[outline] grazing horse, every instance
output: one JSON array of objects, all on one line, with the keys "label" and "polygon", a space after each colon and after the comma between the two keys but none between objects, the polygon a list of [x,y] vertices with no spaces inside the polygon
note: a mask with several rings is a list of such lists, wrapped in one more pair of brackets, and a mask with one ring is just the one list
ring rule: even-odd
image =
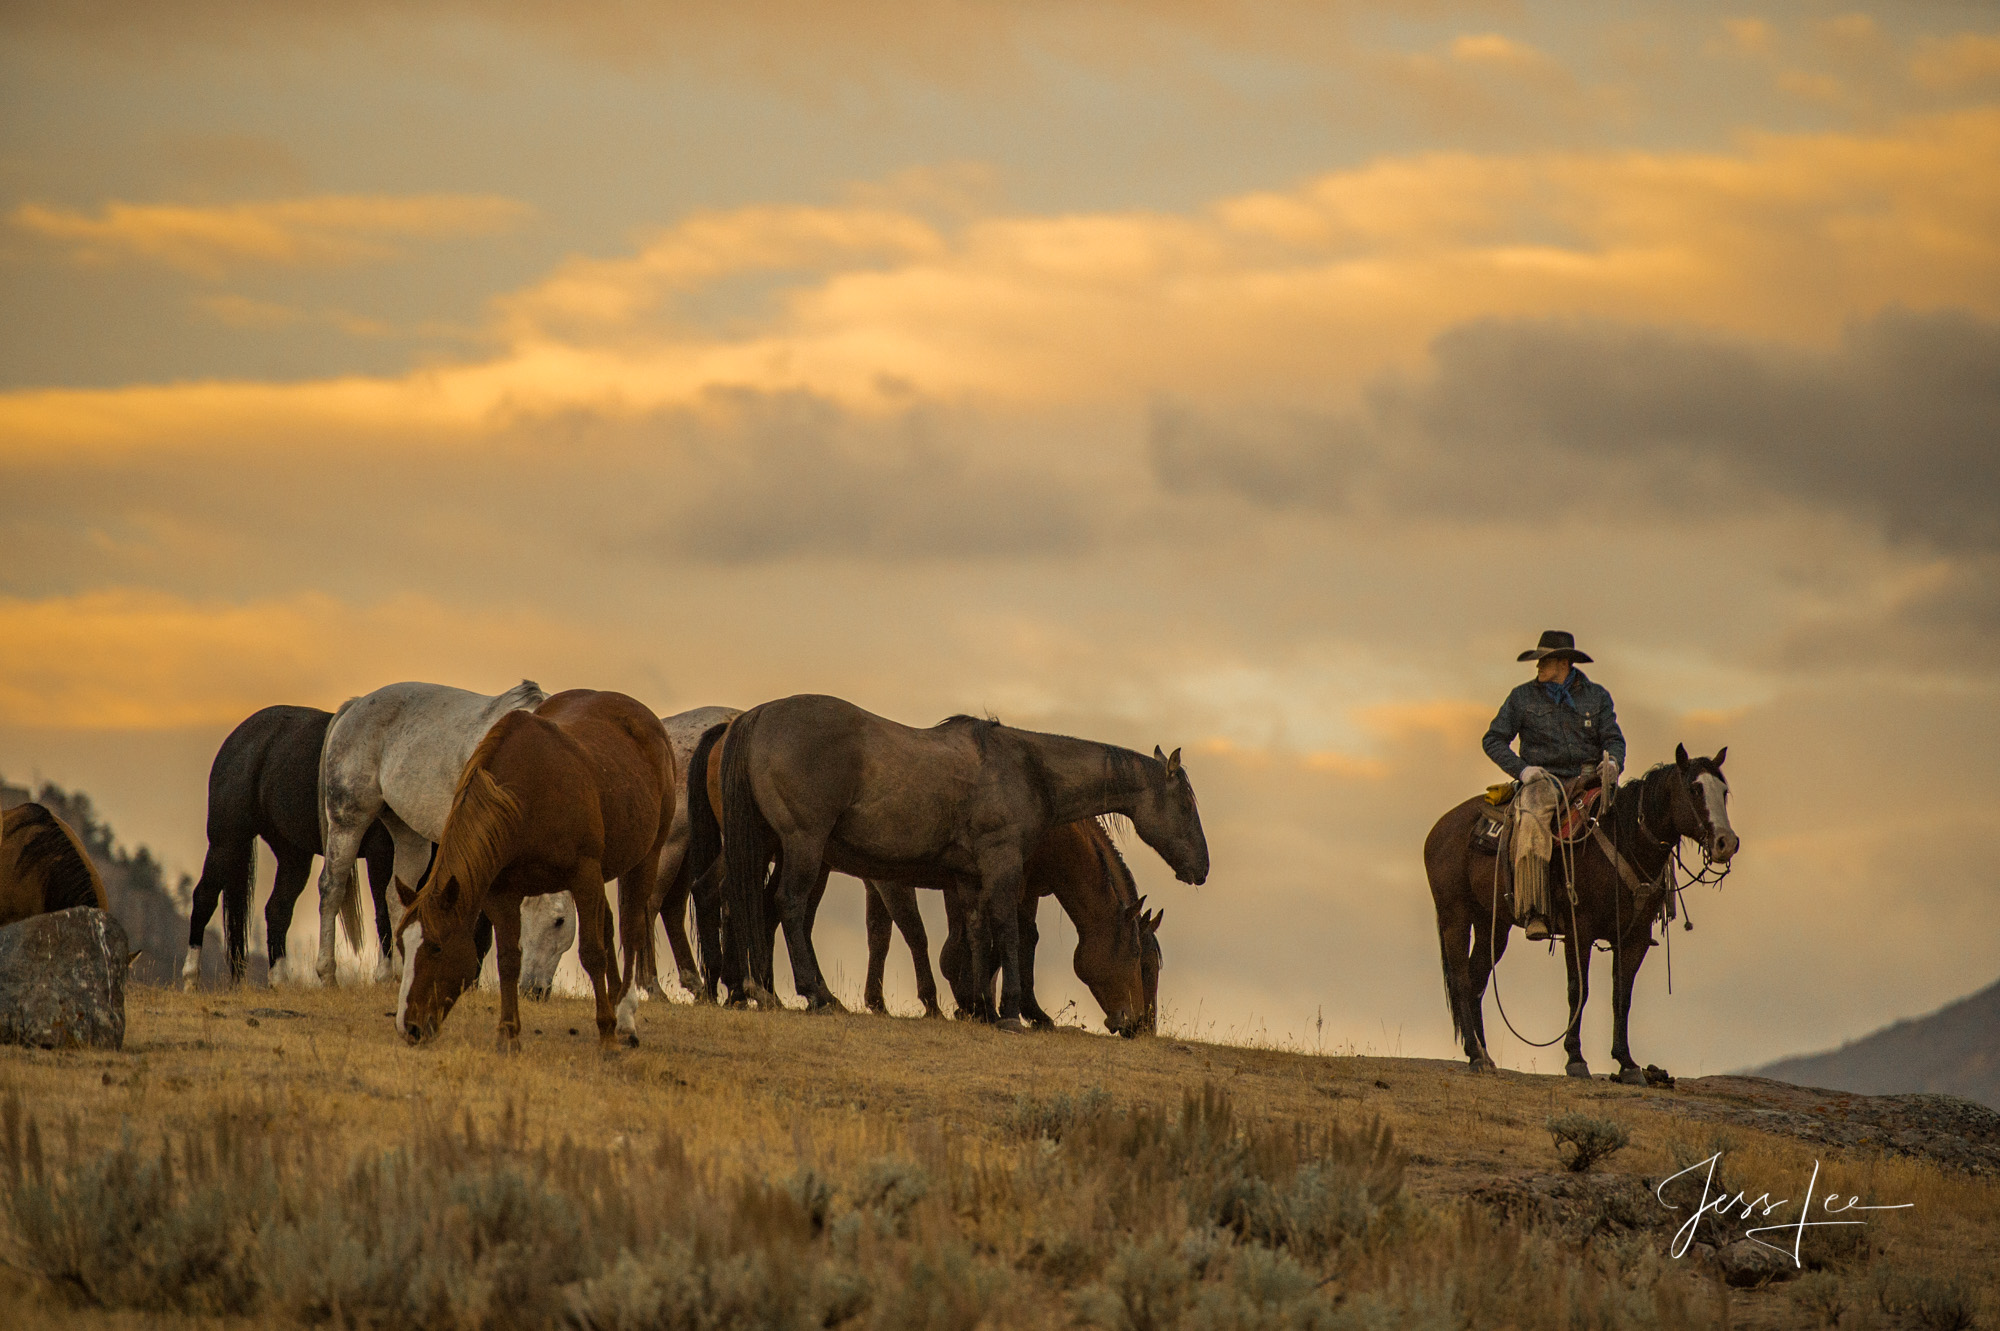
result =
[{"label": "grazing horse", "polygon": [[[1569,1024],[1563,1038],[1570,1076],[1590,1076],[1581,1048],[1581,1015],[1588,996],[1588,965],[1592,943],[1603,940],[1613,949],[1614,1029],[1612,1052],[1621,1082],[1644,1085],[1644,1074],[1629,1052],[1628,1026],[1633,982],[1654,940],[1652,924],[1664,915],[1671,887],[1670,863],[1681,838],[1696,840],[1706,862],[1727,865],[1741,847],[1726,810],[1729,788],[1721,771],[1727,748],[1710,758],[1692,758],[1678,745],[1674,763],[1659,765],[1616,791],[1598,826],[1571,857],[1557,856],[1550,869],[1551,925],[1562,932],[1569,983]],[[1494,1068],[1483,1035],[1483,998],[1492,969],[1504,953],[1514,922],[1505,868],[1490,851],[1473,848],[1471,835],[1485,798],[1476,796],[1442,816],[1425,843],[1425,863],[1436,911],[1448,1000],[1454,1027],[1475,1072]],[[1574,867],[1571,887],[1566,857]]]},{"label": "grazing horse", "polygon": [[[225,947],[232,984],[243,981],[246,965],[246,925],[253,887],[256,839],[263,839],[277,858],[273,886],[265,911],[267,955],[273,979],[281,971],[295,905],[308,880],[313,858],[323,850],[318,787],[321,751],[333,713],[307,706],[266,706],[242,722],[224,740],[212,764],[208,787],[207,828],[208,849],[191,904],[188,951],[182,980],[190,990],[199,982],[203,939],[220,899],[223,909]],[[367,863],[381,957],[376,979],[388,979],[392,939],[387,893],[396,846],[380,822],[369,823],[359,853]],[[358,946],[358,899],[350,894],[343,916],[350,942]]]},{"label": "grazing horse", "polygon": [[[712,982],[705,979],[690,946],[685,923],[692,879],[687,869],[689,839],[688,784],[694,752],[703,734],[741,714],[738,709],[709,705],[661,718],[675,753],[677,793],[675,816],[662,855],[652,904],[663,925],[676,962],[679,982],[700,1002],[714,1000]],[[533,998],[549,997],[558,963],[576,937],[575,912],[559,910],[536,919],[523,918],[522,993]],[[655,965],[641,980],[642,989],[661,999],[668,997]]]},{"label": "grazing horse", "polygon": [[776,894],[797,989],[816,1010],[840,1006],[823,979],[810,938],[810,898],[824,868],[872,879],[978,883],[969,931],[972,975],[988,975],[988,957],[997,959],[1002,983],[997,1018],[1006,1029],[1023,1029],[1019,920],[1027,858],[1052,828],[1081,818],[1120,812],[1184,882],[1199,884],[1208,876],[1209,855],[1191,785],[1176,753],[1151,758],[1114,746],[959,716],[926,730],[901,725],[824,695],[802,695],[759,705],[735,720],[724,745],[722,771],[725,946],[738,953],[753,988],[771,991],[771,963],[753,941],[765,937],[765,870],[776,860]]},{"label": "grazing horse", "polygon": [[0,818],[0,927],[39,914],[83,905],[108,910],[105,888],[96,868],[78,835],[45,805],[29,801],[7,810]]},{"label": "grazing horse", "polygon": [[[1164,912],[1147,912],[1127,866],[1099,819],[1086,819],[1053,828],[1028,858],[1019,927],[1022,964],[1022,1015],[1031,1026],[1054,1026],[1033,992],[1038,930],[1035,911],[1042,896],[1054,896],[1078,931],[1072,967],[1102,1008],[1107,1030],[1128,1037],[1157,1030],[1157,984],[1162,956],[1156,933]],[[917,883],[868,882],[867,934],[870,951],[865,1000],[871,1011],[883,1011],[882,981],[892,922],[902,931],[916,969],[918,993],[928,1015],[939,1015],[924,928],[916,903]],[[960,1010],[969,1014],[979,1008],[980,985],[970,973],[967,927],[974,902],[969,891],[955,883],[943,886],[950,931],[939,958]],[[989,972],[985,985],[988,1005],[993,977]]]},{"label": "grazing horse", "polygon": [[500,716],[541,705],[548,696],[529,680],[493,697],[442,685],[408,682],[393,684],[344,703],[329,724],[320,758],[318,782],[325,859],[319,881],[321,928],[317,973],[323,984],[335,984],[334,921],[353,893],[355,861],[368,827],[379,819],[394,841],[394,877],[407,888],[420,884],[433,844],[440,839],[459,779],[470,755]]},{"label": "grazing horse", "polygon": [[[459,995],[477,981],[479,961],[473,942],[473,921],[482,910],[494,925],[501,993],[500,1048],[518,1048],[522,898],[567,893],[577,914],[580,958],[592,982],[601,1043],[611,1044],[615,1030],[636,1046],[637,978],[652,941],[649,908],[660,856],[675,810],[675,762],[670,742],[657,716],[624,693],[572,690],[555,695],[532,712],[514,711],[499,718],[471,755],[456,786],[429,881],[419,894],[401,888],[409,908],[400,927],[405,957],[396,1023],[411,1043],[433,1037]],[[623,945],[622,971],[611,974],[612,922],[603,884],[614,877],[619,881],[618,923]]]}]

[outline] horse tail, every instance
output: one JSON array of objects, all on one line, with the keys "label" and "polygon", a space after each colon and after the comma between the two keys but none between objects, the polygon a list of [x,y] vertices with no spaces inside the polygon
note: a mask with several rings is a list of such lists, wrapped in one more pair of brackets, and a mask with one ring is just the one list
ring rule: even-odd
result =
[{"label": "horse tail", "polygon": [[756,803],[749,767],[750,744],[756,709],[735,721],[731,741],[723,747],[722,802],[725,931],[723,947],[731,965],[752,983],[772,992],[769,955],[764,945],[769,939],[764,900],[766,872],[776,850],[776,840]]},{"label": "horse tail", "polygon": [[254,886],[257,859],[256,840],[253,836],[246,844],[241,866],[243,871],[240,875],[232,873],[222,885],[222,897],[225,950],[233,976],[239,972],[247,952],[248,942],[247,923]]},{"label": "horse tail", "polygon": [[339,910],[339,918],[343,932],[349,944],[358,954],[361,950],[364,935],[361,914],[361,863],[358,859]]},{"label": "horse tail", "polygon": [[38,802],[28,802],[12,813],[15,835],[26,839],[15,855],[15,870],[20,877],[40,879],[43,911],[51,912],[85,905],[108,911],[108,899],[99,873],[79,837],[54,812]]},{"label": "horse tail", "polygon": [[[729,729],[731,722],[720,722],[704,731],[691,755],[687,767],[687,806],[689,838],[679,871],[680,880],[691,887],[713,866],[722,853],[722,829],[709,795],[707,770],[715,749]],[[697,898],[695,905],[698,918],[697,931],[701,965],[705,979],[712,981],[719,973],[721,964],[719,931],[700,927],[699,917],[714,907]]]}]

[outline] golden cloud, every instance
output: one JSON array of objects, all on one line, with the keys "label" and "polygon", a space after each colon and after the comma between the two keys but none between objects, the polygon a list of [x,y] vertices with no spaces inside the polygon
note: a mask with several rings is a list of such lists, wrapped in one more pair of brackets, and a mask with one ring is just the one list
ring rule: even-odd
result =
[{"label": "golden cloud", "polygon": [[503,612],[465,613],[413,595],[358,608],[316,592],[250,602],[196,601],[145,590],[107,590],[43,599],[0,597],[0,724],[46,729],[145,730],[231,723],[277,700],[334,707],[340,700],[402,676],[486,680],[491,662],[520,660],[524,644],[569,641],[575,636],[532,614]]},{"label": "golden cloud", "polygon": [[495,234],[518,227],[533,211],[524,203],[495,196],[427,195],[423,196],[327,196],[259,201],[207,207],[111,201],[96,216],[30,203],[19,206],[9,218],[16,227],[64,246],[76,261],[94,263],[137,261],[157,263],[202,277],[217,277],[232,266],[251,264],[289,266],[344,264],[392,258],[397,252],[391,241]]},{"label": "golden cloud", "polygon": [[[1417,364],[1441,330],[1481,318],[1604,316],[1824,345],[1847,323],[1895,303],[2000,313],[2000,108],[1912,119],[1883,134],[1748,135],[1734,153],[1430,154],[1375,162],[1285,190],[1232,197],[1195,212],[985,216],[950,228],[894,207],[752,209],[693,215],[623,261],[574,261],[497,306],[506,351],[495,358],[386,379],[13,393],[0,398],[0,455],[55,442],[210,448],[217,439],[332,430],[385,440],[427,433],[472,440],[511,420],[584,410],[615,417],[686,407],[719,388],[818,394],[860,413],[904,411],[912,394],[1022,408],[1130,403],[1158,393],[1324,400],[1350,393],[1384,370]],[[690,318],[676,303],[751,274],[760,293],[726,317]]]}]

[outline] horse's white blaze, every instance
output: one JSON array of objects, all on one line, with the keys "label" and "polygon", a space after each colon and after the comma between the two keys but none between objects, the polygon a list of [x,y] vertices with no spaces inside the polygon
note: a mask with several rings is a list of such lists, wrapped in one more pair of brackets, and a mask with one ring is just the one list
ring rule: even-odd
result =
[{"label": "horse's white blaze", "polygon": [[183,968],[182,977],[185,989],[192,992],[197,986],[201,968],[201,946],[197,944],[188,949]]},{"label": "horse's white blaze", "polygon": [[404,946],[402,974],[396,1020],[396,1026],[399,1034],[407,1029],[405,1020],[408,1000],[414,979],[414,957],[416,949],[421,946],[423,938],[421,922],[412,921],[407,931],[415,936]]},{"label": "horse's white blaze", "polygon": [[1727,809],[1728,788],[1725,782],[1715,774],[1703,772],[1695,780],[1701,786],[1714,832],[1719,836],[1733,833]]}]

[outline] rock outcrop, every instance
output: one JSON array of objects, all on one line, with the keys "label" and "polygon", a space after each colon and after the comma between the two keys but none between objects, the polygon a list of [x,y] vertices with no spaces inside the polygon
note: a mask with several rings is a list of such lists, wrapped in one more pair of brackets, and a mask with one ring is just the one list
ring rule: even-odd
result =
[{"label": "rock outcrop", "polygon": [[77,907],[30,917],[0,929],[0,1043],[49,1048],[121,1048],[125,1031],[124,991],[131,954],[125,930],[112,915],[91,907]]}]

